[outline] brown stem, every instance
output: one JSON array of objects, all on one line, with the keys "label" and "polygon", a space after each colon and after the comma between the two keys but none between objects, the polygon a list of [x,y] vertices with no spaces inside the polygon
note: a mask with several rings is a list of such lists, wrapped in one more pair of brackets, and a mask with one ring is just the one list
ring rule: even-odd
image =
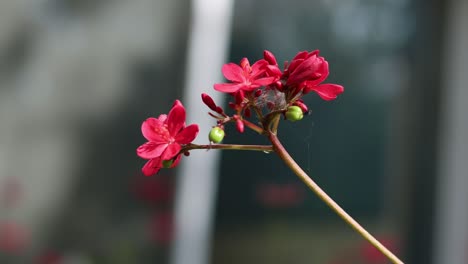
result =
[{"label": "brown stem", "polygon": [[191,150],[196,149],[216,149],[237,150],[243,150],[260,151],[269,152],[273,151],[273,146],[269,145],[251,145],[229,144],[211,144],[207,145],[187,144],[181,151],[181,153]]},{"label": "brown stem", "polygon": [[269,134],[269,138],[273,145],[273,149],[292,171],[325,203],[349,225],[363,237],[367,240],[382,253],[395,264],[405,264],[389,250],[374,237],[344,210],[306,174],[289,154],[283,146],[277,137],[274,133],[270,132]]}]

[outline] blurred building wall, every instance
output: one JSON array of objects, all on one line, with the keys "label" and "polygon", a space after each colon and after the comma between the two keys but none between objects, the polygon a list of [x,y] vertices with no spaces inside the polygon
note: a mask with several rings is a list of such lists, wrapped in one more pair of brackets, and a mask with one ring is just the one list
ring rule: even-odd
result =
[{"label": "blurred building wall", "polygon": [[[142,61],[157,61],[161,65],[158,69],[173,69],[178,59],[170,56],[180,53],[178,40],[186,24],[183,14],[187,7],[184,1],[137,0],[125,1],[21,0],[23,1],[0,1],[0,180],[13,177],[20,181],[24,193],[20,206],[7,211],[0,208],[0,217],[14,220],[27,226],[30,233],[32,251],[38,250],[49,235],[50,228],[57,222],[60,212],[76,205],[66,199],[82,179],[91,175],[80,175],[80,169],[91,165],[85,163],[91,148],[101,148],[87,144],[87,137],[92,129],[105,128],[104,124],[122,114],[121,109],[127,105],[148,105],[139,95],[142,91],[133,88],[134,74],[133,67]],[[161,93],[162,87],[155,85],[147,88],[160,92],[159,98],[153,98],[153,107],[165,107],[167,103],[166,96],[173,97],[179,89],[173,75],[166,72],[166,79],[162,78],[159,83],[171,83],[171,88]],[[120,141],[110,134],[105,144],[117,145]],[[110,176],[94,174],[94,178]],[[101,164],[91,164],[97,169]],[[180,14],[183,18],[173,15]]]},{"label": "blurred building wall", "polygon": [[468,31],[466,27],[468,23],[468,1],[454,0],[449,2],[447,27],[444,51],[443,71],[441,120],[439,146],[440,155],[437,185],[436,216],[433,263],[468,263],[468,193],[466,189],[468,185],[468,105],[466,101],[468,97],[467,85],[468,81],[468,53],[466,49],[468,45]]}]

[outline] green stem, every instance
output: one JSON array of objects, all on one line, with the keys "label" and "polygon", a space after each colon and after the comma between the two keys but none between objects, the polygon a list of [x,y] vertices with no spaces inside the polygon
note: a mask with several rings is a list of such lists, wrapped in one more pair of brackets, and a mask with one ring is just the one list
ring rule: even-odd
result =
[{"label": "green stem", "polygon": [[283,146],[276,135],[270,131],[269,138],[273,145],[274,150],[285,163],[311,190],[350,226],[394,263],[397,264],[405,264],[389,250],[374,237],[344,210],[306,174],[289,154]]},{"label": "green stem", "polygon": [[251,145],[229,144],[214,144],[204,145],[190,144],[186,146],[181,150],[182,154],[183,152],[195,149],[215,149],[236,150],[243,150],[260,151],[269,152],[273,151],[273,146],[271,145]]}]

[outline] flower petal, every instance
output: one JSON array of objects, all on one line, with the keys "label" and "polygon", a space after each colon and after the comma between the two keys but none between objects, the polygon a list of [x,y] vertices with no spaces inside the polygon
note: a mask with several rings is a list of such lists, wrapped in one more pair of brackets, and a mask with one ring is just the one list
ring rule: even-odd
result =
[{"label": "flower petal", "polygon": [[170,111],[167,118],[167,122],[169,134],[173,137],[175,137],[180,130],[181,129],[186,126],[185,125],[186,114],[184,106],[179,102],[181,101],[176,100],[173,107]]},{"label": "flower petal", "polygon": [[244,72],[242,68],[238,65],[234,63],[227,63],[229,64],[224,64],[222,67],[222,72],[226,79],[227,79],[233,82],[243,82],[245,81],[245,77],[243,73]]},{"label": "flower petal", "polygon": [[300,51],[302,52],[298,52],[295,56],[291,61],[291,62],[295,60],[304,59],[306,59],[309,53],[308,51]]},{"label": "flower petal", "polygon": [[160,170],[162,166],[161,163],[161,159],[157,158],[153,159],[151,159],[143,166],[142,171],[145,176],[151,176],[155,174]]},{"label": "flower petal", "polygon": [[281,78],[282,73],[280,69],[279,70],[278,66],[274,65],[267,65],[266,69],[266,73],[267,72],[269,76],[273,76],[277,77],[278,80],[280,76]]},{"label": "flower petal", "polygon": [[173,144],[169,144],[168,146],[161,156],[161,159],[164,160],[169,160],[175,157],[180,152],[181,148],[180,144],[176,143],[171,143]]},{"label": "flower petal", "polygon": [[142,145],[137,148],[137,155],[142,158],[147,159],[152,159],[161,156],[161,155],[167,147],[168,145],[167,143],[163,143],[161,144],[149,141]]},{"label": "flower petal", "polygon": [[215,84],[214,86],[214,89],[218,91],[228,93],[232,93],[244,88],[247,86],[243,83],[223,83],[219,84]]},{"label": "flower petal", "polygon": [[263,55],[264,55],[264,59],[268,62],[269,65],[273,65],[278,66],[277,61],[273,53],[267,50],[264,50]]},{"label": "flower petal", "polygon": [[175,159],[170,167],[171,168],[172,168],[176,167],[179,163],[181,159],[182,155],[178,155]]},{"label": "flower petal", "polygon": [[311,78],[314,78],[313,74],[314,75],[320,67],[323,60],[319,59],[315,54],[307,59],[297,66],[297,68],[292,72],[291,72],[286,84],[291,85],[298,84]]},{"label": "flower petal", "polygon": [[268,62],[266,60],[262,59],[256,62],[252,65],[252,71],[250,75],[250,80],[254,79],[261,74],[262,74],[266,71],[266,67],[268,64]]},{"label": "flower petal", "polygon": [[165,119],[165,115],[161,115],[158,119],[152,117],[145,120],[142,124],[141,128],[143,136],[149,141],[160,142],[164,142],[164,140],[161,134],[157,132],[159,127],[163,126],[163,123]]},{"label": "flower petal", "polygon": [[317,79],[312,79],[312,78],[306,81],[306,85],[309,86],[316,86],[318,85],[326,79],[329,75],[329,69],[328,62],[322,57],[320,57],[323,61],[317,70],[314,74],[316,75]]},{"label": "flower petal", "polygon": [[175,140],[177,143],[182,144],[187,144],[192,142],[196,137],[199,131],[199,128],[197,124],[192,124],[183,129],[181,132],[176,135]]},{"label": "flower petal", "polygon": [[266,86],[272,84],[276,81],[277,78],[275,77],[264,77],[266,78],[262,78],[256,79],[253,83],[254,85],[261,86]]},{"label": "flower petal", "polygon": [[344,92],[344,87],[340,85],[334,84],[324,84],[312,87],[307,87],[304,89],[304,93],[308,93],[310,91],[314,91],[323,99],[328,101],[336,99],[338,95]]}]

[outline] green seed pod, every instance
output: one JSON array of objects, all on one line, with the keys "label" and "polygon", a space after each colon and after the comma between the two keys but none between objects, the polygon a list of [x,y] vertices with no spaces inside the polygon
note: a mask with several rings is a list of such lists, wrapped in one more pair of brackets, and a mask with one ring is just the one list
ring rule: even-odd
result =
[{"label": "green seed pod", "polygon": [[286,119],[291,121],[294,122],[302,119],[303,118],[303,114],[302,109],[298,106],[289,106],[286,113],[285,112]]},{"label": "green seed pod", "polygon": [[170,160],[163,160],[162,163],[163,168],[169,168],[173,165],[173,161],[172,159]]},{"label": "green seed pod", "polygon": [[210,142],[216,143],[220,143],[223,139],[225,135],[225,134],[224,130],[219,127],[213,127],[209,134],[209,138]]}]

